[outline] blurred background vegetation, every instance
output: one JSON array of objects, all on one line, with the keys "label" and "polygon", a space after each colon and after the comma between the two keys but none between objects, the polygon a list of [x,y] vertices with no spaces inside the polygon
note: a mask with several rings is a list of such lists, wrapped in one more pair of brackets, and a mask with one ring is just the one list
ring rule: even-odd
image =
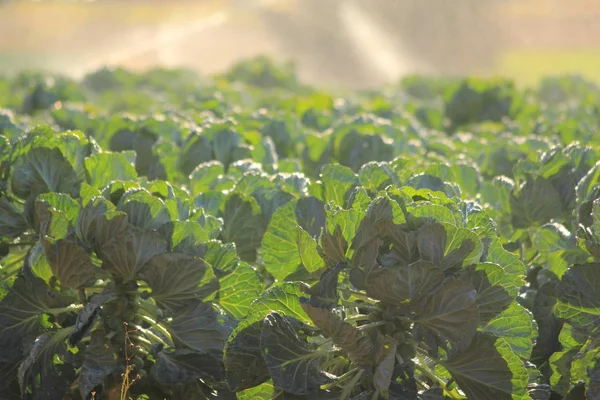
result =
[{"label": "blurred background vegetation", "polygon": [[43,69],[78,76],[105,65],[125,67],[136,70],[158,65],[170,67],[191,67],[210,74],[220,72],[241,59],[264,54],[281,61],[291,60],[296,64],[301,80],[328,86],[370,87],[396,80],[403,75],[414,73],[445,75],[500,75],[515,79],[518,85],[535,84],[542,76],[573,73],[578,73],[600,83],[600,1],[594,0],[216,0],[188,0],[0,1],[0,75],[28,69]]}]

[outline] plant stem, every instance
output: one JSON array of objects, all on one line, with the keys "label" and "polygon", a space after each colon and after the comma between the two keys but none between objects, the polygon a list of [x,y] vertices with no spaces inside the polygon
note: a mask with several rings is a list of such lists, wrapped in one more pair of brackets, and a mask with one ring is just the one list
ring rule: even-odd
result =
[{"label": "plant stem", "polygon": [[374,391],[372,398],[371,396],[371,400],[377,400],[379,397],[379,393],[380,395],[379,389],[376,389],[375,393]]},{"label": "plant stem", "polygon": [[359,326],[358,329],[363,330],[369,329],[385,325],[388,322],[384,321],[377,321],[375,322]]},{"label": "plant stem", "polygon": [[435,382],[443,388],[444,388],[446,383],[440,378],[435,375],[429,368],[424,361],[418,352],[417,351],[416,357],[418,361],[415,365],[416,369],[423,373],[426,377]]},{"label": "plant stem", "polygon": [[168,338],[171,338],[171,335],[165,327],[155,321],[151,318],[145,315],[141,315],[142,319],[143,319],[147,322],[154,328],[158,331],[159,331]]},{"label": "plant stem", "polygon": [[354,387],[360,379],[363,374],[365,370],[364,369],[360,369],[352,379],[344,388],[343,392],[340,396],[340,400],[346,400],[350,395]]},{"label": "plant stem", "polygon": [[172,344],[167,343],[164,339],[155,334],[150,330],[149,329],[145,329],[138,325],[132,325],[142,333],[145,335],[150,337],[157,342],[163,343],[162,344],[167,347],[170,347]]},{"label": "plant stem", "polygon": [[[365,314],[360,314],[359,307],[364,309],[368,312],[375,312],[380,311],[380,308],[376,306],[369,304],[365,303],[358,306],[358,305],[354,303],[346,302],[342,300],[341,303],[346,309],[347,310],[356,310],[356,314],[353,315],[363,315]],[[363,317],[368,318],[368,314]]]},{"label": "plant stem", "polygon": [[368,315],[360,314],[356,314],[358,315],[354,315],[347,317],[346,317],[344,321],[354,321],[359,320],[368,319]]},{"label": "plant stem", "polygon": [[38,242],[20,242],[16,243],[7,243],[5,244],[9,247],[19,247],[32,246],[36,244]]},{"label": "plant stem", "polygon": [[71,312],[83,308],[83,304],[77,304],[66,307],[58,308],[52,308],[45,310],[45,313],[49,314],[56,315],[60,314],[64,312]]},{"label": "plant stem", "polygon": [[[370,298],[364,293],[363,292],[350,289],[349,292],[354,296],[362,300],[373,302],[373,299]],[[362,304],[361,305],[362,307]]]},{"label": "plant stem", "polygon": [[345,380],[350,376],[356,372],[358,371],[358,367],[355,367],[337,378],[334,382],[324,385],[320,388],[326,390],[338,385]]},{"label": "plant stem", "polygon": [[444,390],[444,394],[452,399],[461,399],[462,397],[455,392],[446,390],[446,382],[437,376],[435,374],[426,364],[419,353],[417,351],[416,357],[418,361],[415,364],[415,368],[425,375],[428,378],[434,382],[438,385]]}]

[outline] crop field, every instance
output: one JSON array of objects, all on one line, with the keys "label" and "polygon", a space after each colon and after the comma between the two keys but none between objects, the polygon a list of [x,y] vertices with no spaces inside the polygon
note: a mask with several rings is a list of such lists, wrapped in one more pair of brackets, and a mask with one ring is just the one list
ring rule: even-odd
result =
[{"label": "crop field", "polygon": [[0,81],[0,399],[208,399],[561,400],[600,400],[600,86],[579,76],[556,76],[524,89],[505,79],[407,77],[377,90],[331,92],[300,82],[292,66],[261,57],[249,59],[210,79],[184,69],[153,69],[143,72],[103,68],[78,79],[26,71]]}]

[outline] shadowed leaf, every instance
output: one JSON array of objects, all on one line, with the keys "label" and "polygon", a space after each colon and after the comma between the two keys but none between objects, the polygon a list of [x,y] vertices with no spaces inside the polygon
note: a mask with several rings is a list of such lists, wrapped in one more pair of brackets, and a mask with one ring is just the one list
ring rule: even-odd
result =
[{"label": "shadowed leaf", "polygon": [[300,321],[272,312],[264,320],[260,340],[261,351],[271,378],[276,386],[288,392],[298,395],[307,395],[317,392],[322,384],[329,383],[332,379],[324,373],[321,367],[321,363],[324,359],[324,354],[315,351],[316,345],[309,343],[304,333],[306,328]]}]

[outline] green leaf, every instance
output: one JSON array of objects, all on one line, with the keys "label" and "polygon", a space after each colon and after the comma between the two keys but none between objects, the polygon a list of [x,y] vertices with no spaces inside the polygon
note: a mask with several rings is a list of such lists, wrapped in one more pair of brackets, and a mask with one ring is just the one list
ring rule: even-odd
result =
[{"label": "green leaf", "polygon": [[[261,252],[267,271],[276,279],[281,281],[296,271],[299,265],[303,265],[307,271],[312,272],[318,269],[322,263],[317,248],[317,243],[307,232],[297,225],[295,214],[300,206],[300,202],[290,202],[284,206],[279,208],[274,214],[267,230],[263,238]],[[311,228],[310,222],[305,220],[304,222],[309,224],[309,228]]]},{"label": "green leaf", "polygon": [[441,363],[450,373],[467,397],[480,400],[509,400],[516,399],[523,400],[527,399],[526,388],[528,381],[527,372],[521,360],[513,354],[508,345],[501,339],[483,334],[478,334],[464,351]]},{"label": "green leaf", "polygon": [[526,270],[524,265],[518,256],[505,250],[497,237],[496,239],[492,239],[487,249],[487,253],[482,256],[481,262],[493,263],[500,266],[505,271],[505,276],[510,277],[513,279],[506,280],[503,286],[511,297],[516,297],[520,288],[524,283],[524,279]]},{"label": "green leaf", "polygon": [[536,292],[532,310],[534,318],[538,326],[539,335],[536,339],[535,347],[531,358],[534,363],[540,360],[548,360],[553,353],[560,349],[559,334],[565,331],[570,325],[563,326],[563,322],[556,317],[554,310],[558,301],[557,294],[557,286],[558,282],[553,280],[541,285]]},{"label": "green leaf", "polygon": [[600,263],[590,263],[586,264],[571,266],[563,276],[558,286],[558,294],[559,302],[556,308],[556,312],[559,318],[566,319],[569,323],[578,328],[586,329],[591,333],[600,331],[600,292],[598,289],[600,286]]},{"label": "green leaf", "polygon": [[178,160],[179,168],[185,175],[189,175],[195,168],[199,164],[213,160],[213,153],[211,144],[208,138],[207,138],[199,132],[189,136],[187,142],[183,148],[179,159]]},{"label": "green leaf", "polygon": [[362,187],[356,187],[351,193],[348,201],[351,209],[360,210],[364,210],[368,208],[372,202],[372,200],[367,191]]},{"label": "green leaf", "polygon": [[211,354],[220,359],[224,345],[231,331],[221,323],[221,317],[212,304],[207,302],[195,302],[183,308],[178,309],[173,318],[166,326],[174,341],[178,347],[191,349],[198,352]]},{"label": "green leaf", "polygon": [[254,301],[251,305],[251,309],[253,314],[261,315],[261,319],[273,310],[280,314],[287,315],[307,324],[312,324],[312,320],[303,310],[299,301],[300,297],[306,294],[309,288],[306,284],[300,282],[292,283],[290,282],[277,285],[271,287],[261,294],[259,298]]},{"label": "green leaf", "polygon": [[265,221],[258,204],[254,198],[239,193],[233,192],[227,199],[225,205],[223,230],[222,234],[224,241],[235,243],[240,258],[245,261],[254,261],[256,255],[256,251],[260,246],[263,235],[266,229],[266,221]]},{"label": "green leaf", "polygon": [[375,371],[373,379],[373,384],[376,390],[385,398],[389,396],[389,391],[392,380],[396,358],[397,341],[389,336],[383,336],[382,345],[382,349],[380,359]]},{"label": "green leaf", "polygon": [[125,193],[117,205],[117,210],[124,212],[128,215],[128,222],[136,227],[144,229],[157,229],[162,225],[171,221],[171,216],[164,202],[160,198],[153,196],[146,190],[132,190]]},{"label": "green leaf", "polygon": [[273,385],[272,381],[268,381],[260,384],[260,385],[244,390],[240,392],[236,393],[238,400],[254,400],[275,399],[275,388]]},{"label": "green leaf", "polygon": [[[338,288],[340,272],[347,268],[348,264],[346,263],[339,263],[326,269],[322,272],[318,282],[311,287],[309,291],[311,304],[317,307],[323,307],[329,310],[339,305],[339,293]],[[300,298],[302,307],[306,312],[305,298]]]},{"label": "green leaf", "polygon": [[63,286],[73,289],[81,289],[92,285],[96,280],[95,271],[96,267],[92,263],[90,256],[85,250],[73,241],[64,239],[56,240],[47,237],[42,239],[45,253],[53,274],[60,282]]},{"label": "green leaf", "polygon": [[589,373],[589,381],[587,389],[586,394],[587,399],[600,399],[600,361],[596,360],[594,367],[590,367],[591,371]]},{"label": "green leaf", "polygon": [[444,194],[449,197],[461,197],[460,189],[457,185],[445,182],[441,179],[435,176],[430,175],[425,173],[421,173],[412,176],[406,183],[407,186],[410,186],[416,189],[429,189],[435,192],[440,192]]},{"label": "green leaf", "polygon": [[292,194],[287,193],[278,188],[274,187],[263,186],[253,192],[253,196],[257,201],[261,209],[264,218],[266,222],[269,222],[274,212],[281,207],[295,198]]},{"label": "green leaf", "polygon": [[261,313],[254,313],[249,315],[247,319],[243,320],[234,330],[225,345],[224,352],[224,362],[226,369],[227,382],[230,389],[237,392],[243,390],[259,385],[265,382],[269,379],[269,373],[261,352],[260,345],[260,339],[263,323],[264,315]]},{"label": "green leaf", "polygon": [[384,254],[381,258],[382,265],[388,266],[397,265],[407,265],[416,260],[418,255],[417,240],[417,231],[410,231],[408,232],[398,225],[394,225],[390,230],[390,239],[393,246],[392,250],[389,254]]},{"label": "green leaf", "polygon": [[417,232],[417,246],[420,256],[423,260],[428,261],[436,265],[440,265],[445,253],[446,243],[446,230],[443,224],[437,223],[423,225]]},{"label": "green leaf", "polygon": [[346,203],[346,197],[353,188],[359,184],[358,178],[350,168],[336,164],[329,164],[324,166],[321,170],[320,178],[323,183],[325,203],[333,202],[336,206],[344,207]]},{"label": "green leaf", "polygon": [[32,149],[23,156],[14,166],[11,182],[13,193],[20,198],[25,199],[31,195],[35,196],[39,194],[48,192],[69,193],[73,193],[78,187],[80,182],[75,171],[69,162],[63,156],[62,152],[57,148],[50,149],[42,147]]},{"label": "green leaf", "polygon": [[222,243],[219,241],[212,240],[206,243],[206,251],[203,256],[205,262],[212,267],[215,273],[219,276],[233,272],[240,262],[236,252],[235,245],[231,243]]},{"label": "green leaf", "polygon": [[490,216],[489,209],[483,209],[478,203],[471,201],[465,201],[460,204],[461,213],[463,216],[463,220],[466,219],[466,224],[459,225],[469,229],[476,233],[482,243],[489,243],[490,240],[497,237],[497,224]]},{"label": "green leaf", "polygon": [[600,161],[598,161],[586,174],[579,182],[576,187],[577,203],[580,203],[586,200],[592,191],[594,186],[600,181]]},{"label": "green leaf", "polygon": [[198,253],[198,247],[210,240],[210,236],[197,222],[191,221],[173,221],[163,225],[160,230],[170,242],[170,246],[171,251],[184,253],[194,255]]},{"label": "green leaf", "polygon": [[[330,233],[334,233],[339,225],[341,229],[342,236],[346,243],[351,243],[356,235],[361,222],[365,215],[365,211],[361,210],[332,210],[327,212],[327,231]],[[346,257],[351,258],[354,252],[353,247],[348,247],[346,251]]]},{"label": "green leaf", "polygon": [[276,151],[275,145],[271,137],[267,136],[260,136],[260,142],[255,145],[252,154],[252,158],[258,162],[260,162],[265,170],[270,173],[273,173],[276,168],[277,170],[278,160],[278,154]]},{"label": "green leaf", "polygon": [[215,381],[221,381],[225,375],[222,363],[217,359],[210,355],[197,352],[185,349],[164,349],[156,354],[156,361],[152,367],[151,372],[154,379],[161,385],[176,385],[196,381],[202,378],[208,378]]},{"label": "green leaf", "polygon": [[15,238],[19,236],[28,229],[28,224],[22,213],[15,205],[11,204],[7,198],[3,197],[0,200],[0,236],[6,238]]},{"label": "green leaf", "polygon": [[277,280],[281,281],[287,276],[293,273],[301,263],[301,257],[299,250],[298,235],[293,229],[297,224],[295,214],[296,202],[289,202],[284,206],[275,211],[266,231],[263,237],[261,248],[261,254],[264,261],[265,269]]},{"label": "green leaf", "polygon": [[228,128],[220,129],[214,134],[212,139],[213,149],[215,157],[218,160],[227,168],[231,162],[237,160],[234,156],[234,150],[239,147],[242,141],[242,137],[236,132]]},{"label": "green leaf", "polygon": [[38,234],[42,236],[50,236],[56,239],[67,237],[71,229],[71,222],[67,214],[52,207],[48,203],[41,201],[35,201],[35,207],[34,226],[35,226]]},{"label": "green leaf", "polygon": [[319,255],[317,242],[303,229],[299,225],[296,228],[296,241],[298,244],[298,250],[300,257],[301,263],[308,272],[311,273],[320,269],[323,265],[323,261]]},{"label": "green leaf", "polygon": [[438,222],[445,222],[457,226],[459,225],[459,221],[455,215],[451,210],[444,206],[423,201],[422,201],[414,205],[406,206],[406,213],[418,219],[423,218],[432,219]]},{"label": "green leaf", "polygon": [[381,268],[375,269],[369,272],[366,277],[366,289],[368,296],[391,305],[399,305],[406,302],[414,304],[420,304],[441,286],[444,279],[444,275],[441,269],[433,263],[426,261],[418,261],[406,266],[402,265],[390,268]]},{"label": "green leaf", "polygon": [[[206,214],[203,209],[199,209],[201,210],[193,215],[194,220],[198,223],[207,234],[210,239],[215,239],[219,237],[222,231],[223,223],[224,223],[222,218],[217,218]],[[179,217],[183,220],[184,218]]]},{"label": "green leaf", "polygon": [[108,185],[114,180],[130,181],[136,180],[138,175],[131,160],[135,160],[135,156],[133,152],[116,153],[110,152],[103,152],[94,154],[85,159],[85,166],[87,174],[87,179],[90,184],[97,188],[103,188]]},{"label": "green leaf", "polygon": [[247,263],[241,262],[235,269],[233,273],[231,273],[220,279],[219,284],[219,302],[223,308],[237,319],[241,319],[246,316],[253,301],[258,298],[261,293],[264,286],[259,277],[255,269]]},{"label": "green leaf", "polygon": [[315,325],[322,331],[324,336],[330,338],[334,344],[343,350],[351,361],[362,368],[368,368],[376,365],[376,358],[381,349],[375,347],[378,343],[358,328],[344,321],[332,313],[326,308],[314,306],[310,303],[315,303],[314,299],[308,300],[303,298],[302,306],[305,311],[311,318]]},{"label": "green leaf", "polygon": [[399,180],[386,162],[377,162],[373,161],[365,164],[359,169],[358,176],[360,185],[369,191],[376,192],[383,189],[390,184],[394,184],[398,185],[400,184]]},{"label": "green leaf", "polygon": [[144,230],[131,226],[128,229],[108,240],[99,251],[99,255],[103,262],[103,268],[107,270],[117,277],[125,281],[134,280],[139,270],[155,255],[167,252],[167,244],[157,232]]},{"label": "green leaf", "polygon": [[[54,359],[65,352],[67,347],[66,340],[71,332],[73,327],[66,328],[62,328],[54,332],[45,332],[41,335],[37,337],[33,345],[30,350],[26,352],[26,358],[20,363],[18,371],[18,379],[22,395],[24,395],[29,391],[43,393],[47,390],[51,390],[55,393],[45,393],[55,398],[64,396],[70,383],[60,377],[55,368]],[[36,379],[38,375],[43,376],[45,379]],[[44,386],[51,382],[48,388]]]},{"label": "green leaf", "polygon": [[481,187],[480,194],[483,199],[483,203],[489,204],[494,209],[506,213],[510,213],[510,195],[514,188],[514,182],[505,176],[498,176],[489,181],[484,181]]},{"label": "green leaf", "polygon": [[453,174],[453,181],[459,184],[463,195],[467,195],[471,198],[474,198],[479,192],[480,187],[482,183],[482,179],[481,174],[477,166],[462,162],[459,161],[449,167]]},{"label": "green leaf", "polygon": [[510,286],[515,285],[515,280],[511,275],[506,275],[503,269],[499,265],[488,263],[481,263],[468,270],[461,278],[463,280],[472,284],[477,291],[477,304],[479,311],[481,324],[485,324],[489,321],[508,308],[514,300],[505,288],[506,285]]},{"label": "green leaf", "polygon": [[575,385],[580,382],[585,382],[588,386],[590,383],[590,374],[592,366],[600,359],[600,338],[590,338],[586,342],[579,351],[579,353],[575,356],[571,365],[571,380],[574,386]]},{"label": "green leaf", "polygon": [[575,237],[562,225],[557,223],[549,223],[536,230],[532,236],[532,240],[535,247],[541,254],[540,262],[545,262],[549,270],[553,272],[560,279],[570,265],[578,261],[585,262],[586,254],[577,245]]},{"label": "green leaf", "polygon": [[116,207],[110,202],[102,197],[93,197],[85,206],[78,215],[76,226],[76,231],[77,235],[82,241],[90,246],[97,252],[112,238],[120,235],[124,233],[128,226],[127,221],[127,214],[116,211]]},{"label": "green leaf", "polygon": [[457,267],[465,267],[479,262],[483,251],[483,245],[477,234],[470,229],[462,228],[458,228],[453,225],[447,224],[443,224],[446,232],[446,242],[444,252],[444,258],[442,262],[442,269],[447,270]]},{"label": "green leaf", "polygon": [[324,354],[315,351],[316,345],[309,342],[306,335],[302,333],[307,329],[305,325],[291,317],[284,316],[272,311],[264,320],[260,338],[260,348],[271,378],[276,386],[287,392],[298,395],[307,395],[317,392],[322,384],[332,381],[321,368],[321,363],[324,359]]},{"label": "green leaf", "polygon": [[15,366],[22,361],[22,350],[28,346],[30,337],[35,337],[43,331],[42,317],[48,313],[56,315],[57,311],[71,304],[71,299],[50,288],[44,281],[38,278],[27,280],[22,277],[17,277],[6,295],[0,302],[0,347],[2,354],[3,363]]},{"label": "green leaf", "polygon": [[578,348],[556,352],[551,355],[549,359],[549,363],[553,374],[550,377],[550,383],[553,390],[562,395],[566,396],[572,387],[570,371],[573,360],[578,352]]},{"label": "green leaf", "polygon": [[211,267],[205,264],[202,259],[181,253],[162,253],[155,255],[147,261],[139,273],[139,277],[148,283],[152,291],[151,295],[160,307],[174,310],[187,304],[191,301],[201,301],[216,291],[218,284]]},{"label": "green leaf", "polygon": [[223,164],[218,161],[215,160],[202,163],[195,168],[190,175],[190,189],[193,194],[198,195],[198,194],[212,190],[219,190],[226,189],[227,182],[224,178],[225,170]]},{"label": "green leaf", "polygon": [[85,350],[85,354],[83,363],[79,377],[79,391],[83,399],[87,398],[92,390],[97,386],[101,384],[107,376],[117,371],[120,367],[116,349],[106,337],[106,332],[102,329],[97,329],[92,332],[90,341]]},{"label": "green leaf", "polygon": [[415,328],[418,336],[422,336],[434,352],[438,345],[444,347],[446,341],[450,342],[454,348],[461,348],[468,344],[476,333],[479,322],[479,314],[476,301],[476,292],[472,285],[450,277],[439,290],[427,297],[424,303],[412,307],[416,313]]},{"label": "green leaf", "polygon": [[321,245],[318,249],[321,257],[325,262],[326,267],[330,267],[340,263],[346,262],[346,254],[348,250],[348,243],[344,238],[341,226],[337,225],[333,233],[329,233],[328,231],[324,230],[321,236]]},{"label": "green leaf", "polygon": [[28,261],[31,272],[37,277],[41,279],[48,285],[49,285],[54,275],[54,274],[46,256],[43,243],[39,241],[32,247],[29,253]]},{"label": "green leaf", "polygon": [[119,181],[113,181],[107,186],[101,192],[104,197],[109,200],[114,204],[118,204],[126,193],[130,194],[139,191],[144,190],[139,184],[133,181]]},{"label": "green leaf", "polygon": [[537,326],[533,320],[531,313],[526,309],[514,301],[509,307],[492,319],[483,327],[482,331],[487,333],[504,339],[515,354],[521,358],[526,360],[530,358],[533,347],[533,342],[538,335]]},{"label": "green leaf", "polygon": [[511,193],[510,203],[512,214],[512,223],[515,228],[526,228],[536,224],[540,225],[547,222],[551,219],[560,216],[562,211],[562,202],[559,194],[548,179],[541,177],[528,178],[524,184]]},{"label": "green leaf", "polygon": [[78,218],[80,211],[79,207],[76,201],[68,195],[63,193],[45,193],[37,197],[36,203],[42,203],[51,209],[54,209],[58,211],[63,212],[66,216],[69,222],[74,223]]}]

